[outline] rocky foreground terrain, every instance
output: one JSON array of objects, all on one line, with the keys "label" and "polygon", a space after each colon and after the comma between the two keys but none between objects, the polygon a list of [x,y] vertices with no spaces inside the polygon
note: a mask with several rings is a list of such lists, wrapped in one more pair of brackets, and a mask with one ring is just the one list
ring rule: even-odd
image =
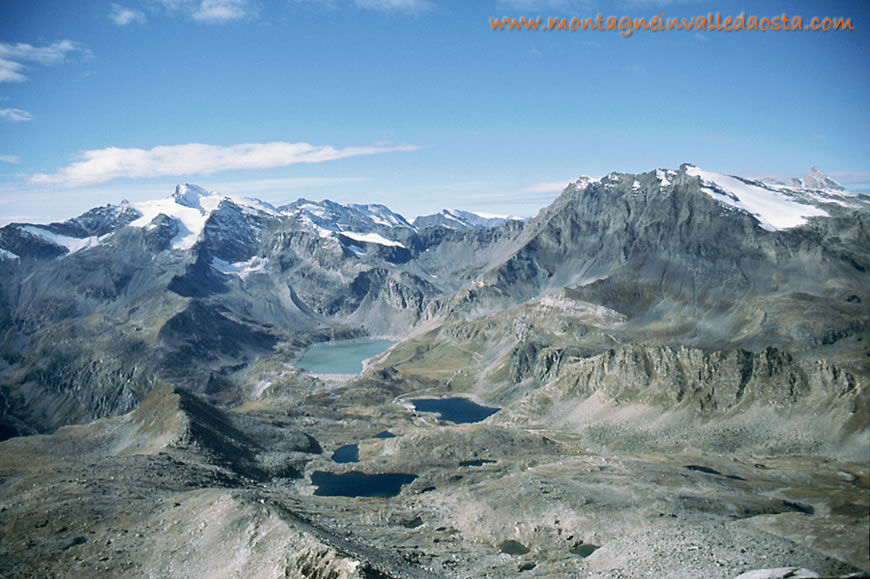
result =
[{"label": "rocky foreground terrain", "polygon": [[[580,179],[530,222],[450,211],[411,222],[381,206],[304,201],[278,208],[181,185],[170,199],[98,208],[62,224],[14,224],[0,229],[0,471],[0,576],[355,577],[707,577],[864,576],[870,572],[870,412],[867,389],[870,367],[869,198],[848,193],[816,171],[785,185],[717,175],[686,164],[679,169]],[[310,375],[296,365],[302,352],[312,344],[369,336],[391,337],[398,342],[356,376]],[[409,475],[395,496],[324,496],[319,476],[354,472]],[[499,410],[484,420],[458,424],[414,408],[413,399],[459,396]],[[333,452],[357,444],[356,462],[336,462]]]}]

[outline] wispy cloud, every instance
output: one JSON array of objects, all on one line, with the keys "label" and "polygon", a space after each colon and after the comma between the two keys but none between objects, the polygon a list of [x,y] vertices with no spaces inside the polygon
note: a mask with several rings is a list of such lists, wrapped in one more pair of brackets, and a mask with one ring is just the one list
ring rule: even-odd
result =
[{"label": "wispy cloud", "polygon": [[353,0],[355,5],[360,8],[375,10],[383,12],[395,12],[416,13],[425,11],[432,8],[432,4],[427,0]]},{"label": "wispy cloud", "polygon": [[68,54],[78,51],[88,53],[80,44],[69,40],[63,40],[46,46],[35,46],[24,43],[11,44],[7,43],[0,43],[0,82],[22,82],[27,80],[27,76],[23,72],[27,67],[24,63],[34,63],[44,65],[52,65],[64,62]]},{"label": "wispy cloud", "polygon": [[[550,11],[569,12],[587,11],[592,7],[593,3],[589,0],[498,0],[496,5],[498,9],[505,10],[535,12]],[[576,16],[582,16],[578,12]]]},{"label": "wispy cloud", "polygon": [[870,183],[870,171],[843,171],[839,172],[833,172],[829,175],[840,183],[843,184],[863,184]]},{"label": "wispy cloud", "polygon": [[260,193],[270,193],[330,186],[365,183],[369,179],[361,177],[296,177],[290,178],[260,179],[210,182],[208,188],[225,193],[237,193],[250,196]]},{"label": "wispy cloud", "polygon": [[260,14],[258,6],[247,0],[158,0],[169,12],[182,14],[196,21],[206,23],[222,23],[256,17]]},{"label": "wispy cloud", "polygon": [[32,120],[32,114],[24,110],[16,108],[2,108],[0,111],[0,118],[15,122],[24,122]]},{"label": "wispy cloud", "polygon": [[520,188],[518,192],[528,194],[542,194],[561,193],[569,183],[569,181],[560,180],[562,181],[550,181],[533,184]]},{"label": "wispy cloud", "polygon": [[19,156],[11,155],[0,155],[0,162],[8,163],[12,164],[16,164],[20,163],[21,159]]},{"label": "wispy cloud", "polygon": [[392,146],[386,147],[370,146],[337,148],[330,146],[317,146],[305,143],[272,142],[268,143],[248,143],[229,146],[223,146],[194,143],[180,145],[160,146],[149,149],[111,147],[83,152],[76,161],[52,174],[36,174],[29,178],[30,183],[72,186],[84,186],[97,184],[119,178],[146,178],[162,176],[205,175],[227,170],[274,168],[305,163],[317,163],[358,156],[382,153],[418,150],[416,146]]},{"label": "wispy cloud", "polygon": [[434,8],[434,4],[432,0],[290,0],[296,4],[309,5],[315,5],[334,10],[349,6],[353,6],[357,8],[376,11],[384,13],[403,13],[411,15],[425,12]]},{"label": "wispy cloud", "polygon": [[701,0],[622,0],[620,3],[623,8],[650,8],[663,7],[663,8],[680,5],[695,4],[699,3]]},{"label": "wispy cloud", "polygon": [[139,23],[144,24],[147,20],[145,14],[140,10],[132,9],[113,3],[110,10],[109,17],[117,26],[126,26],[132,23]]},{"label": "wispy cloud", "polygon": [[490,185],[490,181],[480,180],[469,180],[465,181],[449,183],[427,183],[415,184],[411,186],[412,190],[427,193],[434,193],[440,196],[446,193],[467,193],[470,191],[477,190]]},{"label": "wispy cloud", "polygon": [[559,180],[535,183],[523,186],[510,190],[492,193],[471,194],[465,197],[469,200],[476,200],[480,201],[484,200],[492,202],[499,201],[517,203],[540,203],[541,199],[554,198],[562,192],[571,182],[570,180]]}]

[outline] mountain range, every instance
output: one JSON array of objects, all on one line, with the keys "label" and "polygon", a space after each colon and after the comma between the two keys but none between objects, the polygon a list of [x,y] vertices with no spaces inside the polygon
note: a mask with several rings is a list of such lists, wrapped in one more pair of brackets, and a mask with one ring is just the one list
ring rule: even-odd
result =
[{"label": "mountain range", "polygon": [[[124,424],[167,403],[175,409],[157,423],[173,424],[170,440],[194,440],[234,476],[285,476],[265,465],[269,441],[281,436],[256,421],[275,425],[298,415],[294,428],[316,430],[313,443],[294,430],[292,478],[302,476],[315,443],[332,445],[339,423],[393,413],[382,408],[415,391],[434,396],[463,395],[502,409],[486,421],[486,436],[506,437],[504,444],[545,444],[525,437],[545,430],[565,448],[594,452],[661,453],[707,452],[725,456],[816,456],[851,464],[870,454],[870,313],[869,196],[847,191],[815,168],[801,179],[778,182],[718,174],[686,163],[678,168],[578,178],[532,219],[449,210],[410,220],[384,206],[301,200],[281,206],[182,184],[166,199],[99,207],[61,223],[10,224],[0,229],[0,439],[45,433],[66,436],[72,424]],[[300,354],[315,343],[381,336],[398,342],[349,385],[332,385],[295,367]],[[177,435],[177,415],[220,436]],[[437,436],[419,424],[404,439]],[[248,456],[242,468],[227,456]],[[459,532],[484,540],[464,526]]]},{"label": "mountain range", "polygon": [[260,356],[280,351],[289,354],[326,338],[370,335],[409,336],[409,328],[425,328],[446,320],[464,322],[543,299],[592,305],[628,319],[621,327],[627,341],[721,349],[779,347],[795,356],[821,356],[866,371],[867,353],[854,341],[867,332],[865,272],[869,266],[865,225],[867,197],[850,194],[813,169],[804,180],[812,189],[713,174],[686,164],[678,170],[657,170],[637,175],[612,173],[600,179],[581,178],[530,222],[449,210],[410,221],[381,205],[347,205],[303,200],[279,207],[260,201],[208,192],[194,185],[179,185],[169,199],[98,207],[66,222],[49,224],[10,224],[0,230],[3,275],[0,328],[3,334],[5,411],[3,420],[5,431],[25,433],[130,410],[159,377],[226,401],[244,399],[245,384],[232,378]]}]

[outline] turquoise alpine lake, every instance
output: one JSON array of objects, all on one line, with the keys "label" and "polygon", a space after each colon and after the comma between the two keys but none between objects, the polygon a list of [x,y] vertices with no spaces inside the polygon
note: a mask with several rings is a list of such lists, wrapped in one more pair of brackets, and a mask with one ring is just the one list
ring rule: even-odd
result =
[{"label": "turquoise alpine lake", "polygon": [[332,342],[313,345],[304,352],[296,366],[313,374],[359,374],[362,370],[362,362],[381,353],[394,344],[394,341],[372,339],[341,342]]}]

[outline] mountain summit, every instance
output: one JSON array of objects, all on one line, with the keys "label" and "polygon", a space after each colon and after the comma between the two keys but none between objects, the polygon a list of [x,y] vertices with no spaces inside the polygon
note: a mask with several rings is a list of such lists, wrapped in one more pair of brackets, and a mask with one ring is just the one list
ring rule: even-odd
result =
[{"label": "mountain summit", "polygon": [[198,186],[189,184],[178,184],[172,196],[176,203],[189,208],[202,209],[201,202],[202,198],[216,195]]},{"label": "mountain summit", "polygon": [[834,180],[829,177],[816,167],[812,167],[803,178],[795,178],[789,179],[786,183],[787,186],[797,188],[820,191],[845,192],[845,188]]}]

